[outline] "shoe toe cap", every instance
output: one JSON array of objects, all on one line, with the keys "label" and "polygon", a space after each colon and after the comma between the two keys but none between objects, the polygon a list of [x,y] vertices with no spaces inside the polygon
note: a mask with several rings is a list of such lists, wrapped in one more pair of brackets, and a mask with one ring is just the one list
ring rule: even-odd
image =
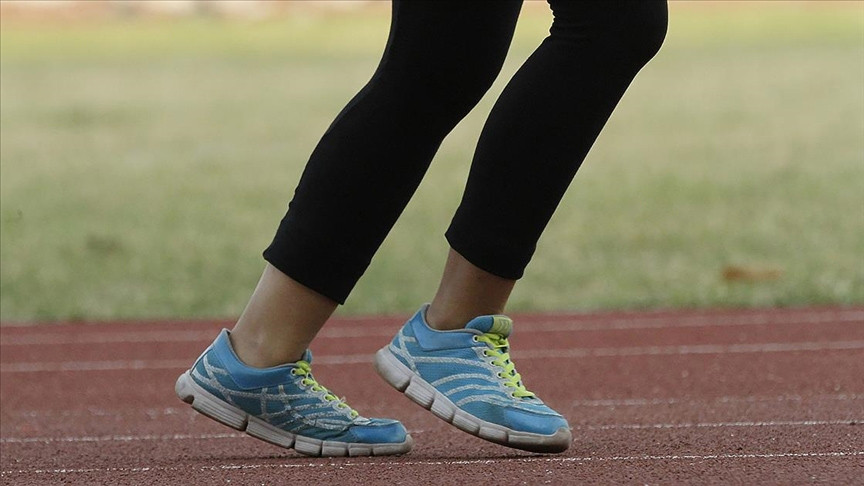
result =
[{"label": "shoe toe cap", "polygon": [[506,422],[509,428],[514,430],[536,434],[547,435],[553,435],[561,429],[569,429],[569,424],[562,416],[556,413],[544,414],[530,412],[516,408],[507,408],[504,413]]},{"label": "shoe toe cap", "polygon": [[405,442],[408,436],[407,430],[399,421],[387,419],[370,419],[368,423],[360,425],[355,425],[350,428],[349,432],[352,437],[352,442],[373,444],[386,443],[401,443]]}]

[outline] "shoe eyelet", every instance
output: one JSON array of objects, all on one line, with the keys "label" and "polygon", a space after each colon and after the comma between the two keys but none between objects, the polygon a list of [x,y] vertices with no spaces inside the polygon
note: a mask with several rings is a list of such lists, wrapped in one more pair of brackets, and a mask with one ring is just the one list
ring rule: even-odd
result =
[{"label": "shoe eyelet", "polygon": [[480,341],[479,340],[478,336],[474,335],[476,336],[472,336],[472,341],[476,343]]}]

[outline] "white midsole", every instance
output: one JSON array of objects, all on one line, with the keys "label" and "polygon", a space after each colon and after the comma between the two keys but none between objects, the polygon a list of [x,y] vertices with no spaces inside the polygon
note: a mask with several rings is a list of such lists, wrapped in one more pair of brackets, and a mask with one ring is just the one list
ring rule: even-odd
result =
[{"label": "white midsole", "polygon": [[315,456],[358,456],[402,454],[409,451],[414,443],[409,434],[404,442],[372,444],[321,440],[291,433],[276,427],[216,397],[195,382],[187,371],[178,378],[175,387],[175,392],[180,399],[191,404],[192,408],[206,416],[240,431],[244,431],[249,435],[282,447],[291,448],[303,454]]}]

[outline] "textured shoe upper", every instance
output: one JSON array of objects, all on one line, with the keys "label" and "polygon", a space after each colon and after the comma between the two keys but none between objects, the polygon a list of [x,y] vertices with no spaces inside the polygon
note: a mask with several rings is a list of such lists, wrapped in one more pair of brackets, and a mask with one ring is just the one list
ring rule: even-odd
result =
[{"label": "textured shoe upper", "polygon": [[566,420],[526,389],[509,356],[509,345],[507,338],[512,332],[512,321],[504,316],[480,316],[467,323],[464,329],[449,331],[438,331],[429,327],[425,320],[425,306],[403,326],[388,348],[397,358],[461,409],[481,419],[517,430],[550,435],[562,427],[568,427]]},{"label": "textured shoe upper", "polygon": [[196,383],[218,398],[270,424],[295,434],[325,440],[371,443],[396,443],[405,441],[407,433],[401,423],[394,420],[364,418],[328,390],[317,383],[311,373],[311,352],[307,350],[302,360],[275,367],[261,369],[248,366],[241,362],[232,349],[227,330],[223,330],[214,342],[197,361],[191,371],[191,376]]}]

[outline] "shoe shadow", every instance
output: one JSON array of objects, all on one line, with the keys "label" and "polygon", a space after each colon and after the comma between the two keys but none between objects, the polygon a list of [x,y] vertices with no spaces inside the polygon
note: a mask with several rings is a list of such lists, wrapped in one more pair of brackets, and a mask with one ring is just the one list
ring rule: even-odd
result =
[{"label": "shoe shadow", "polygon": [[360,456],[352,457],[342,456],[326,457],[308,456],[290,450],[283,453],[265,454],[230,454],[218,456],[219,461],[232,461],[236,462],[261,461],[266,462],[270,461],[291,462],[299,463],[313,461],[342,462],[409,462],[417,462],[472,463],[495,462],[513,460],[538,459],[558,456],[554,454],[540,454],[516,451],[512,452],[474,454],[448,454],[411,452],[399,455],[377,456]]}]

